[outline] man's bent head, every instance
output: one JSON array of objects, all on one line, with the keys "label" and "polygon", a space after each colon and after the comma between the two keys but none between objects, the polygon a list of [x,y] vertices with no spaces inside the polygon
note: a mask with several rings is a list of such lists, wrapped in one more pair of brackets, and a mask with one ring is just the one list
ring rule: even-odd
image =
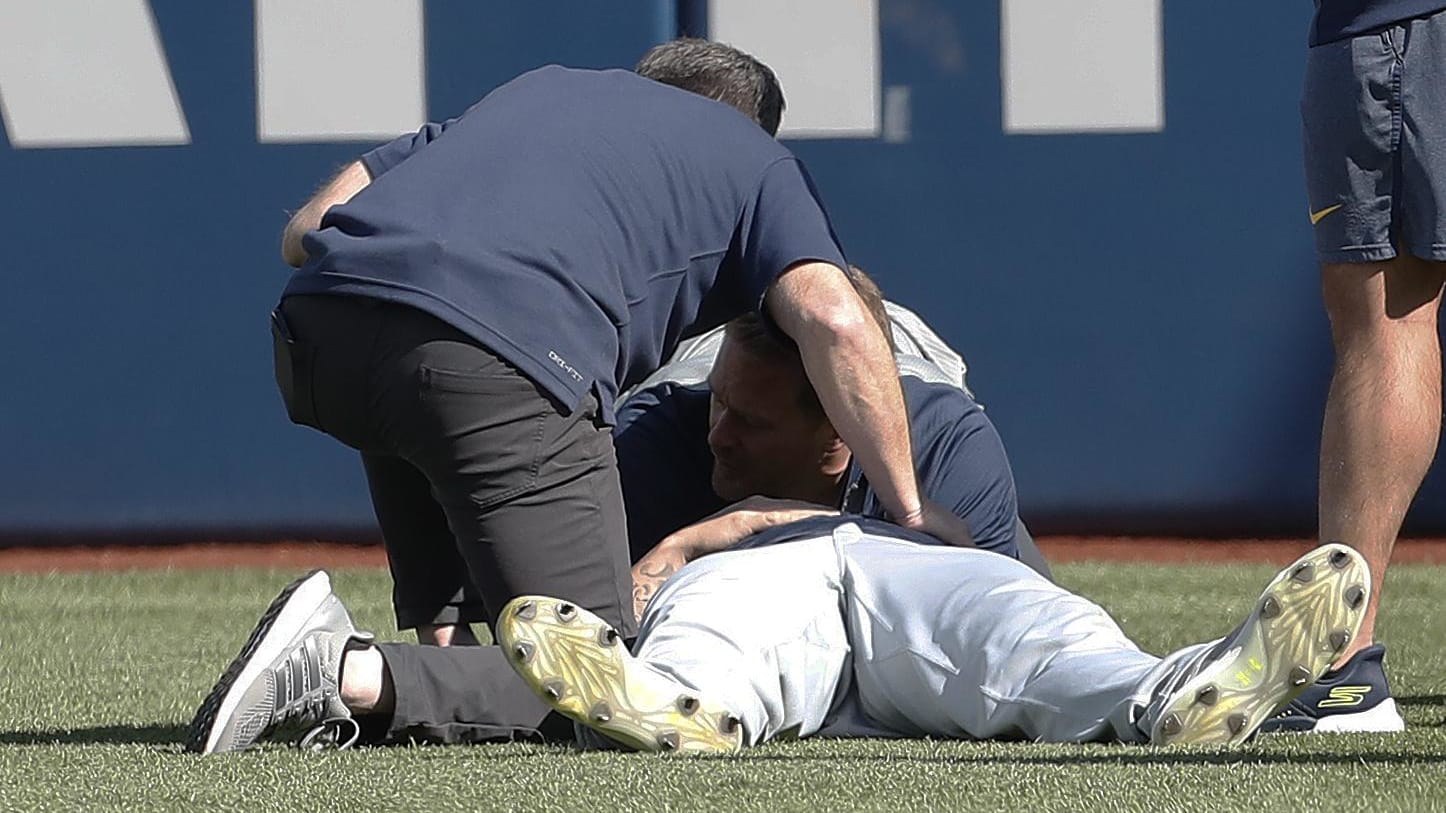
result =
[{"label": "man's bent head", "polygon": [[[758,313],[748,313],[728,323],[720,350],[708,379],[711,390],[708,443],[715,457],[711,483],[716,494],[727,501],[757,495],[827,504],[835,503],[852,454],[835,431],[807,375],[797,347],[788,337],[766,325]],[[893,347],[890,323],[879,287],[860,269],[852,265],[845,272],[864,305]]]},{"label": "man's bent head", "polygon": [[717,495],[732,502],[755,494],[828,503],[837,498],[837,486],[849,460],[849,452],[835,432],[809,382],[795,347],[769,332],[755,313],[730,322],[709,378],[711,393],[708,442],[714,456],[712,486]]},{"label": "man's bent head", "polygon": [[764,64],[750,55],[729,46],[703,39],[680,38],[655,46],[644,55],[635,68],[635,72],[644,77],[673,86],[731,105],[755,121],[771,135],[776,135],[785,105],[781,88],[773,72]]}]

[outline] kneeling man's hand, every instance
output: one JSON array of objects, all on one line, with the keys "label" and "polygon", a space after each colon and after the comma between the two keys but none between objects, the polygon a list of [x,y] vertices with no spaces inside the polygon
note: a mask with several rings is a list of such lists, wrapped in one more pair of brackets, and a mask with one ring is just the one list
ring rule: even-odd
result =
[{"label": "kneeling man's hand", "polygon": [[694,524],[669,535],[637,562],[632,569],[634,612],[639,620],[648,602],[666,580],[690,561],[710,553],[728,549],[739,542],[770,527],[818,516],[837,515],[836,510],[801,501],[752,496],[736,503]]}]

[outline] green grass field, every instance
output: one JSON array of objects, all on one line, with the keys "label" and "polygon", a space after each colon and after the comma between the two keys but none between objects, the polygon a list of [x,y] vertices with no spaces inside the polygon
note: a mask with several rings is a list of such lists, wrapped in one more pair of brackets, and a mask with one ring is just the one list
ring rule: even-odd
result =
[{"label": "green grass field", "polygon": [[[807,741],[772,744],[729,759],[590,753],[527,745],[366,749],[318,754],[274,748],[229,757],[199,758],[180,752],[184,728],[197,704],[276,591],[297,573],[261,570],[30,575],[0,574],[0,810],[158,809],[257,810],[1005,810],[1136,811],[1159,810],[1324,810],[1377,811],[1446,809],[1446,567],[1400,566],[1391,572],[1383,633],[1394,690],[1411,727],[1403,736],[1274,736],[1237,750],[912,741]],[[1273,569],[1258,566],[1170,567],[1093,564],[1059,567],[1062,582],[1105,605],[1146,650],[1160,651],[1225,632],[1244,613]],[[334,573],[334,584],[361,624],[385,635],[391,628],[385,571],[355,570]]]}]

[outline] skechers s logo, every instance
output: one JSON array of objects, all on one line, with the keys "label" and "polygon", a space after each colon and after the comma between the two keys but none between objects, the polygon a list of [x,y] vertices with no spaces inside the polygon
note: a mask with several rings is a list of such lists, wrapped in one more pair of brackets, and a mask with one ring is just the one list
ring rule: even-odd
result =
[{"label": "skechers s logo", "polygon": [[1317,703],[1317,708],[1355,707],[1361,704],[1367,694],[1371,692],[1373,687],[1368,685],[1360,685],[1356,686],[1338,686],[1331,689],[1327,698]]}]

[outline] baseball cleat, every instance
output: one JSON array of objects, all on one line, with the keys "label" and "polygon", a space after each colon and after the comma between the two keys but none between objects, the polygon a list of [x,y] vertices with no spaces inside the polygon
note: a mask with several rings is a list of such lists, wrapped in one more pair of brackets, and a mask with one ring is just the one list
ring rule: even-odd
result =
[{"label": "baseball cleat", "polygon": [[203,754],[241,751],[263,741],[299,741],[303,747],[346,747],[355,742],[360,730],[340,698],[339,673],[345,647],[351,640],[370,641],[371,634],[357,631],[341,601],[332,592],[328,575],[319,569],[287,586],[265,612],[242,649],[222,675],[196,713],[189,730],[186,750]]},{"label": "baseball cleat", "polygon": [[1370,579],[1367,563],[1354,550],[1339,544],[1327,544],[1308,553],[1282,571],[1269,584],[1245,622],[1227,637],[1185,666],[1170,681],[1175,687],[1161,694],[1161,708],[1149,734],[1154,744],[1238,744],[1250,738],[1266,719],[1277,713],[1325,673],[1358,631],[1364,612]]},{"label": "baseball cleat", "polygon": [[529,686],[555,710],[616,742],[641,752],[735,752],[741,748],[743,731],[739,718],[681,683],[644,665],[627,651],[616,631],[595,614],[560,599],[526,595],[510,602],[500,614],[496,627],[498,643],[510,654],[509,662]]}]

